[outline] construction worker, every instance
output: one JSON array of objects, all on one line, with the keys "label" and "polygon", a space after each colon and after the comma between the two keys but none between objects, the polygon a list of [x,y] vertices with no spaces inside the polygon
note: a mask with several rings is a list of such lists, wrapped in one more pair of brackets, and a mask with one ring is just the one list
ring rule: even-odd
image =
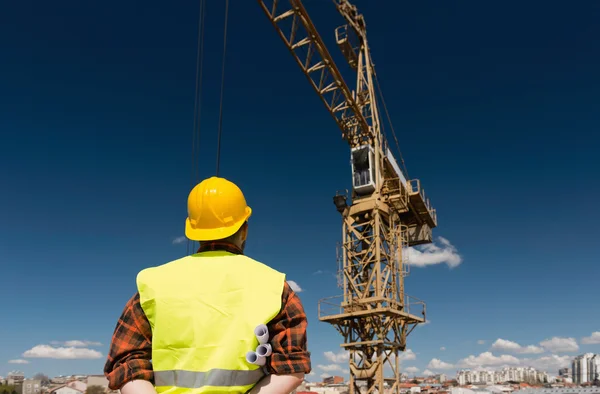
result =
[{"label": "construction worker", "polygon": [[[243,254],[248,231],[248,220],[252,212],[238,186],[224,178],[212,177],[196,185],[188,196],[188,216],[185,229],[186,238],[201,242],[197,253],[159,266],[142,270],[137,277],[137,291],[125,307],[115,329],[104,370],[111,389],[127,394],[267,393],[287,394],[296,389],[311,370],[310,354],[307,349],[307,319],[299,298],[285,280],[285,275]],[[254,329],[266,325],[268,332],[267,352],[257,357],[259,344],[265,344]]]}]

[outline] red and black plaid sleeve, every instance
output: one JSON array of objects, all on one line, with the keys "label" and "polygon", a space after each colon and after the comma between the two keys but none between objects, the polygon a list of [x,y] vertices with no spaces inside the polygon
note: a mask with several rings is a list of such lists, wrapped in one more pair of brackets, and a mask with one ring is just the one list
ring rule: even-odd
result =
[{"label": "red and black plaid sleeve", "polygon": [[304,373],[307,374],[311,372],[311,366],[310,353],[307,348],[307,318],[302,304],[299,297],[290,287],[286,281],[282,297],[282,307],[279,314],[267,324],[269,330],[270,342],[272,349],[272,354],[267,367],[270,373],[277,374]]},{"label": "red and black plaid sleeve", "polygon": [[103,372],[109,381],[109,388],[113,390],[119,389],[126,383],[136,379],[146,380],[154,383],[154,375],[151,362],[152,356],[152,330],[140,304],[139,293],[136,293],[126,305],[118,321],[113,335],[109,352]]}]

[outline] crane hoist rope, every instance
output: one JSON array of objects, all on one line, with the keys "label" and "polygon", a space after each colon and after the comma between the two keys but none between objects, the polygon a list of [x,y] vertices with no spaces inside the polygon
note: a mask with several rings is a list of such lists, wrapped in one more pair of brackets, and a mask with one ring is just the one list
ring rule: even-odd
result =
[{"label": "crane hoist rope", "polygon": [[[204,33],[205,15],[206,13],[204,0],[200,0],[198,22],[197,54],[196,63],[196,81],[195,86],[194,109],[192,148],[192,188],[199,180],[199,166],[198,159],[200,135],[200,123],[202,108],[202,80],[204,57]],[[225,13],[223,39],[223,49],[221,71],[221,78],[219,107],[218,136],[216,158],[216,175],[219,176],[220,162],[220,155],[223,115],[223,106],[227,41],[228,11],[229,13],[229,0],[225,0]]]},{"label": "crane hoist rope", "polygon": [[378,78],[377,73],[373,71],[375,81],[376,89],[379,94],[385,112],[395,143],[404,172],[405,176],[410,179],[400,147],[399,142],[394,129],[390,114],[389,113]]},{"label": "crane hoist rope", "polygon": [[202,88],[203,61],[204,43],[204,28],[205,2],[204,0],[200,0],[199,6],[198,23],[197,49],[196,64],[196,74],[194,104],[194,108],[192,150],[192,157],[191,186],[193,187],[199,179],[199,172],[196,154],[199,148],[200,132],[201,102],[202,97],[200,93]]},{"label": "crane hoist rope", "polygon": [[[198,26],[196,68],[196,74],[194,104],[194,111],[192,139],[192,160],[191,183],[192,189],[199,181],[199,153],[202,105],[202,82],[204,58],[204,32],[206,9],[205,0],[199,0]],[[223,105],[225,74],[225,67],[227,43],[227,32],[229,5],[229,0],[225,1],[225,16],[223,38],[223,49],[221,73],[220,99],[219,106],[218,136],[216,158],[216,166],[215,175],[219,176],[223,110]],[[188,238],[187,245],[187,255],[194,249],[191,245],[191,241]]]},{"label": "crane hoist rope", "polygon": [[[198,25],[197,46],[196,67],[194,105],[194,111],[192,137],[192,151],[191,188],[198,182],[199,172],[198,158],[200,157],[199,152],[201,106],[202,100],[201,94],[202,84],[203,65],[204,45],[204,28],[205,6],[205,0],[200,0],[199,4]],[[190,254],[192,240],[187,239],[186,255]]]},{"label": "crane hoist rope", "polygon": [[225,0],[225,15],[224,30],[223,47],[222,64],[221,77],[220,98],[219,113],[218,136],[217,148],[216,167],[216,176],[220,175],[219,174],[220,162],[221,140],[222,130],[223,108],[224,85],[225,77],[226,50],[227,48],[227,28],[228,22],[229,0]]}]

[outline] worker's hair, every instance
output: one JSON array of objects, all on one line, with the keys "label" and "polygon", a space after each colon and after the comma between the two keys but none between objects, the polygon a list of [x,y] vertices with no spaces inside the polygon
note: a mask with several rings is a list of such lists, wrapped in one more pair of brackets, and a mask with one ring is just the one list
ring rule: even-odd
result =
[{"label": "worker's hair", "polygon": [[246,221],[235,233],[225,238],[217,240],[217,241],[228,242],[236,242],[240,234],[244,229],[244,228],[248,226],[248,222]]}]

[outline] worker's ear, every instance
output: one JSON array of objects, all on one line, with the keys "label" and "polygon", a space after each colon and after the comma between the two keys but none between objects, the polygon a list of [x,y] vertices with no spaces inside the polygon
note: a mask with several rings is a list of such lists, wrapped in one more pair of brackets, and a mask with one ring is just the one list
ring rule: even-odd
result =
[{"label": "worker's ear", "polygon": [[248,226],[248,222],[246,222],[242,225],[241,232],[241,238],[242,242],[246,241],[247,237]]}]

